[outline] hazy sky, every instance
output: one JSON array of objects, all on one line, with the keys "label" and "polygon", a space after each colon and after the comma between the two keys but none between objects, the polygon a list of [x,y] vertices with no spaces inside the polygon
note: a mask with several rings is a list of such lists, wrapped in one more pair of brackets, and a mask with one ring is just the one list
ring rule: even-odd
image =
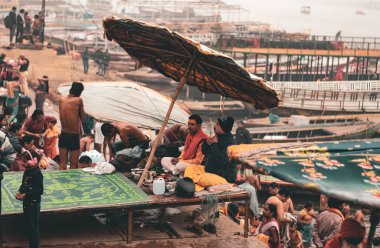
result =
[{"label": "hazy sky", "polygon": [[[367,36],[380,37],[379,19],[380,13],[380,0],[222,0],[229,4],[238,4],[251,12],[250,17],[251,20],[264,22],[272,24],[273,27],[285,30],[291,32],[302,32],[309,31],[314,34],[333,35],[341,29],[343,36]],[[310,15],[301,14],[300,10],[302,6],[311,6],[311,11]],[[363,13],[358,15],[357,11]]]}]

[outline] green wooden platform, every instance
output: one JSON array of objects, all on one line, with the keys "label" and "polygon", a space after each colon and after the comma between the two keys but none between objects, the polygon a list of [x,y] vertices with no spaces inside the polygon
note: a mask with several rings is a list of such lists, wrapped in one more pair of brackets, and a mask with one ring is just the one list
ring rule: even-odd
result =
[{"label": "green wooden platform", "polygon": [[[44,181],[44,193],[42,197],[41,212],[46,211],[53,211],[68,210],[102,208],[120,206],[125,206],[146,204],[151,197],[147,195],[131,181],[120,173],[116,173],[107,175],[94,175],[84,172],[80,169],[76,170],[58,171],[43,171]],[[2,182],[2,215],[9,215],[22,213],[22,202],[15,199],[15,195],[21,183],[23,172],[13,172],[11,173],[4,173],[4,178]]]}]

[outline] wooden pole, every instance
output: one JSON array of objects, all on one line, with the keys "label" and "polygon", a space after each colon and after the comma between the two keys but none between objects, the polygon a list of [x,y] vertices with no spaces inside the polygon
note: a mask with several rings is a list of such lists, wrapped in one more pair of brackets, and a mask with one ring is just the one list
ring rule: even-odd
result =
[{"label": "wooden pole", "polygon": [[280,81],[279,77],[279,73],[280,61],[280,56],[282,55],[277,55],[277,59],[276,70],[276,79],[274,80],[279,81]]},{"label": "wooden pole", "polygon": [[179,94],[179,93],[185,84],[187,79],[187,77],[193,65],[193,61],[192,60],[189,64],[180,80],[179,84],[177,86],[176,91],[173,96],[167,112],[164,120],[162,124],[159,132],[155,140],[149,155],[148,159],[141,177],[137,185],[141,187],[153,160],[154,154],[160,141],[167,123],[169,119],[176,100]]},{"label": "wooden pole", "polygon": [[267,80],[268,70],[269,56],[267,53],[266,57],[265,70],[265,74],[264,79]]},{"label": "wooden pole", "polygon": [[257,65],[258,55],[256,52],[255,57],[255,70],[254,71],[256,75],[257,72]]}]

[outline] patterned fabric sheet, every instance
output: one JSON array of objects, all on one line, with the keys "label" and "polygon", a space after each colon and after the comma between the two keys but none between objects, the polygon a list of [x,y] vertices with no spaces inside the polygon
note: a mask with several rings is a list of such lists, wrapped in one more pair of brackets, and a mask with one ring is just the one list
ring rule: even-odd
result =
[{"label": "patterned fabric sheet", "polygon": [[277,151],[277,155],[296,156],[303,156],[324,155],[359,154],[380,154],[380,140],[367,140],[365,141],[340,141],[324,143],[308,146],[296,148],[286,149],[280,149]]},{"label": "patterned fabric sheet", "polygon": [[[120,173],[116,173],[107,175],[94,175],[84,172],[80,169],[77,170],[57,171],[43,171],[44,181],[44,193],[42,197],[41,210],[42,211],[100,207],[110,207],[118,205],[123,205],[146,204],[150,197],[147,195],[131,181]],[[2,182],[2,215],[22,213],[22,202],[15,199],[15,195],[21,183],[23,172],[14,172],[12,173],[4,173],[4,178]]]},{"label": "patterned fabric sheet", "polygon": [[231,159],[249,160],[261,155],[266,156],[284,155],[287,156],[305,156],[316,154],[320,154],[329,155],[333,154],[337,155],[342,154],[380,154],[380,139],[370,139],[372,140],[354,141],[343,141],[327,142],[323,143],[319,142],[293,143],[261,144],[246,144],[236,145],[228,147],[228,154]]},{"label": "patterned fabric sheet", "polygon": [[263,157],[257,160],[250,162],[267,171],[271,175],[284,181],[290,182],[300,186],[318,191],[329,196],[376,208],[380,208],[380,155],[337,155],[325,156],[327,155],[288,157],[283,156],[271,157]]}]

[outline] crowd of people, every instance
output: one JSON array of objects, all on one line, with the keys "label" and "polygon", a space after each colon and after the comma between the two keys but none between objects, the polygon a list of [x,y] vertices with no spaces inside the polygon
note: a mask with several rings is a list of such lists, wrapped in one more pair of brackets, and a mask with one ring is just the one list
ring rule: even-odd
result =
[{"label": "crowd of people", "polygon": [[44,39],[44,24],[45,26],[44,17],[44,13],[40,12],[32,17],[29,12],[24,9],[20,9],[18,14],[16,7],[12,7],[11,11],[9,13],[4,20],[4,24],[7,29],[9,29],[10,35],[9,34],[10,47],[16,47],[20,44],[23,44],[24,40],[29,42],[31,44],[39,43],[43,43]]},{"label": "crowd of people", "polygon": [[[322,195],[318,214],[312,202],[307,202],[304,206],[304,208],[299,210],[297,217],[293,216],[295,209],[293,205],[289,191],[285,188],[281,188],[278,184],[273,182],[269,185],[268,190],[270,197],[267,199],[263,209],[263,219],[256,230],[257,238],[271,247],[290,247],[294,248],[311,247],[312,242],[318,248],[326,247],[330,248],[351,247],[366,247],[365,237],[366,231],[364,224],[364,216],[369,214],[369,209],[363,207],[357,211],[352,217],[350,213],[350,206],[348,202],[326,197]],[[376,238],[374,243],[378,242],[378,238]]]}]

